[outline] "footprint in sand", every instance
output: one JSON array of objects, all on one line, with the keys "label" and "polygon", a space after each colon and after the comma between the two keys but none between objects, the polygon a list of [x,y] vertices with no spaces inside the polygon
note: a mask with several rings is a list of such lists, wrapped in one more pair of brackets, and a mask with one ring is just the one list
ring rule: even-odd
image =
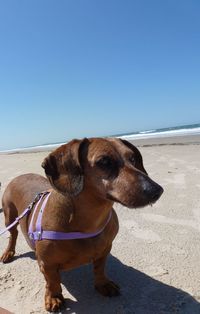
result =
[{"label": "footprint in sand", "polygon": [[200,231],[200,211],[199,207],[197,208],[193,208],[193,213],[195,220],[196,225],[199,231]]},{"label": "footprint in sand", "polygon": [[133,236],[139,239],[144,240],[151,243],[154,242],[161,241],[161,239],[159,235],[153,231],[149,229],[144,229],[139,226],[135,221],[131,220],[126,220],[122,222],[122,225],[130,231]]},{"label": "footprint in sand", "polygon": [[5,290],[13,287],[14,285],[14,277],[13,279],[12,275],[9,270],[3,270],[1,274],[0,275],[0,292],[5,291]]},{"label": "footprint in sand", "polygon": [[196,230],[200,231],[200,214],[197,215],[199,215],[198,219],[195,220],[183,219],[168,218],[168,217],[162,215],[158,215],[145,213],[140,215],[145,219],[150,221],[155,222],[166,224],[177,225],[183,226],[190,227]]},{"label": "footprint in sand", "polygon": [[186,187],[185,174],[179,173],[180,174],[175,174],[171,177],[168,177],[163,179],[163,183],[167,184],[171,184],[176,185],[176,188],[178,188],[178,187],[182,189]]},{"label": "footprint in sand", "polygon": [[194,174],[200,173],[200,169],[198,167],[190,165],[187,165],[187,169],[190,171],[196,173]]}]

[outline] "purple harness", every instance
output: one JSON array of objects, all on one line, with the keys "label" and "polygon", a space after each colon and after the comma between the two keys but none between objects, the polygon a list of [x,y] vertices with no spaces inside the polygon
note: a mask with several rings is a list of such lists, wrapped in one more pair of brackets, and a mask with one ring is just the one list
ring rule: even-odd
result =
[{"label": "purple harness", "polygon": [[[42,219],[43,213],[50,195],[50,192],[44,192],[40,194],[39,195],[39,200],[37,197],[37,203],[34,209],[34,210],[29,227],[28,233],[29,237],[32,242],[33,246],[35,245],[35,241],[44,240],[42,239],[57,240],[63,240],[84,239],[91,238],[96,236],[100,234],[105,228],[109,222],[111,218],[112,214],[112,210],[110,211],[109,216],[103,228],[94,233],[71,232],[65,233],[66,232],[51,231],[47,231],[42,229]],[[20,218],[21,219],[31,211],[33,207],[33,203],[31,203],[28,208],[26,208],[22,214],[18,217],[16,219],[13,223],[6,228],[0,232],[0,235],[4,233],[10,229],[19,222]],[[37,210],[42,201],[43,199],[43,202],[39,211],[35,227],[35,231],[33,231],[33,221]]]}]

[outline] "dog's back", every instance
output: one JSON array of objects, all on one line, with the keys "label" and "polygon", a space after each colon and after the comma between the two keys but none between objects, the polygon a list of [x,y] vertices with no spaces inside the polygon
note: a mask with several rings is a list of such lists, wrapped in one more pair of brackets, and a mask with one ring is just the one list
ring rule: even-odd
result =
[{"label": "dog's back", "polygon": [[[50,188],[50,184],[46,178],[36,174],[28,174],[22,175],[15,178],[9,183],[3,195],[2,200],[2,208],[4,212],[5,220],[5,225],[8,226],[22,213],[24,209],[28,207],[33,200],[37,193],[46,190]],[[18,233],[17,228],[17,224],[10,230],[12,242],[10,240],[11,246],[9,249],[9,254],[14,255],[15,250],[14,248]],[[23,233],[29,245],[31,244],[27,236],[27,228],[28,224],[27,221],[28,217],[26,215],[21,221],[20,225]],[[8,259],[8,257],[5,253],[4,260]],[[9,257],[12,258],[12,256]]]},{"label": "dog's back", "polygon": [[8,185],[3,195],[2,200],[2,205],[4,212],[5,210],[7,211],[9,207],[15,208],[19,214],[31,203],[35,195],[40,192],[50,188],[50,184],[46,178],[37,174],[34,174],[31,173],[27,174],[21,175],[13,179]]}]

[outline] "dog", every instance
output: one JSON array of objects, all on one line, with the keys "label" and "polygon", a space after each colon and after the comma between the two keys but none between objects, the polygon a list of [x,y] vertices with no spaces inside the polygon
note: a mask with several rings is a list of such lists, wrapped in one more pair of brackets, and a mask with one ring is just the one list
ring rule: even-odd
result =
[{"label": "dog", "polygon": [[[69,270],[92,262],[94,274],[94,285],[97,291],[105,296],[115,296],[120,294],[120,287],[105,276],[105,263],[119,228],[117,215],[113,207],[114,201],[130,208],[139,208],[156,202],[163,192],[163,188],[149,177],[143,165],[143,159],[138,149],[126,140],[114,138],[86,138],[81,140],[74,140],[57,148],[45,158],[42,164],[47,178],[36,174],[27,174],[18,176],[9,183],[3,195],[2,202],[5,218],[5,226],[11,224],[33,200],[36,194],[46,190],[50,192],[42,217],[42,230],[53,231],[59,233],[74,233],[88,234],[88,238],[79,238],[68,240],[37,239],[34,244],[27,232],[32,222],[34,230],[40,208],[36,210],[34,219],[33,210],[19,221],[21,229],[30,247],[35,251],[40,270],[46,279],[45,306],[47,311],[55,312],[60,309],[64,301],[61,288],[60,275],[60,270]],[[10,231],[9,245],[0,259],[4,263],[10,262],[15,254],[15,247],[18,233],[16,224]],[[41,203],[46,201],[42,199]]]}]

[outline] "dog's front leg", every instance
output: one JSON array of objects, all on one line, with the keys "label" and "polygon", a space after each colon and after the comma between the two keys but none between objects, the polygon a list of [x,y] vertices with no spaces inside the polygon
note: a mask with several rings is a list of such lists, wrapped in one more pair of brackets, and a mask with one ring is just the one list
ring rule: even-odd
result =
[{"label": "dog's front leg", "polygon": [[45,302],[45,306],[46,310],[52,312],[56,312],[60,309],[64,302],[64,299],[62,295],[60,276],[58,265],[46,265],[42,262],[39,262],[39,265],[40,269],[44,276],[46,280]]},{"label": "dog's front leg", "polygon": [[101,294],[105,296],[110,296],[108,297],[116,296],[120,295],[120,290],[119,286],[112,281],[107,278],[105,274],[105,268],[106,260],[108,253],[102,257],[98,259],[93,262],[94,276],[94,281],[95,289]]}]

